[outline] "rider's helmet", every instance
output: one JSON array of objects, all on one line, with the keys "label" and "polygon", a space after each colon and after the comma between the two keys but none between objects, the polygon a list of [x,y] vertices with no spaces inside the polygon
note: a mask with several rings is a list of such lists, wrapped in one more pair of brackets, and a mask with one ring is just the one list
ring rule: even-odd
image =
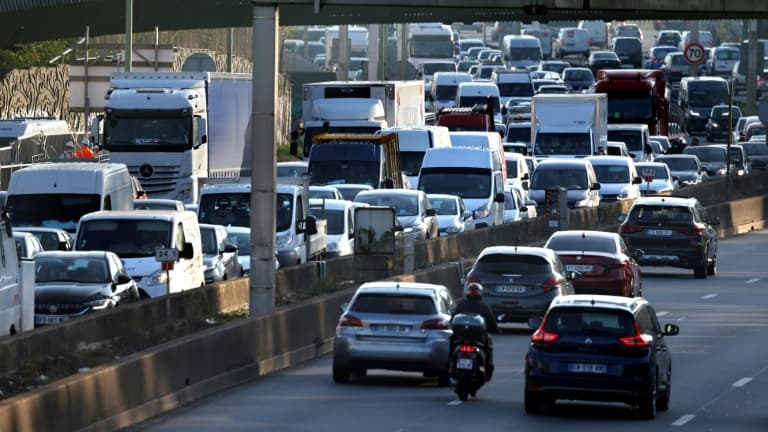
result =
[{"label": "rider's helmet", "polygon": [[467,299],[475,298],[478,299],[482,298],[483,288],[481,284],[476,282],[471,282],[473,283],[468,284],[466,288],[466,295]]}]

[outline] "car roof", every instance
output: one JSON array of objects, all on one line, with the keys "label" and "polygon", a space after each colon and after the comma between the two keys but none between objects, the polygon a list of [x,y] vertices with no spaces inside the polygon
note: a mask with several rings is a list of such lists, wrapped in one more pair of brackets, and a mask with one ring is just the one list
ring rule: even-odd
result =
[{"label": "car roof", "polygon": [[447,290],[446,286],[434,284],[411,282],[390,281],[378,281],[374,282],[365,283],[358,288],[356,295],[361,293],[384,294],[401,294],[412,295],[431,296],[439,290]]},{"label": "car roof", "polygon": [[27,232],[31,233],[36,232],[45,232],[62,233],[66,233],[68,234],[66,230],[60,228],[48,227],[39,227],[25,226],[23,227],[14,227],[13,230],[15,232]]},{"label": "car roof", "polygon": [[589,156],[585,158],[587,160],[591,162],[593,166],[612,165],[623,165],[628,166],[631,164],[632,160],[627,157],[623,156],[606,155],[604,156]]},{"label": "car roof", "polygon": [[457,195],[447,194],[427,194],[428,199],[433,199],[431,198],[440,199],[453,199],[457,200],[461,199],[461,197]]},{"label": "car roof", "polygon": [[565,230],[554,232],[550,238],[555,237],[590,237],[611,239],[615,239],[620,236],[618,233],[602,231],[590,230]]},{"label": "car roof", "polygon": [[102,258],[113,252],[105,251],[43,251],[34,257],[37,258],[45,258],[49,257],[54,258],[72,258],[72,259],[81,257],[86,258]]},{"label": "car roof", "polygon": [[575,167],[582,167],[587,166],[591,164],[588,159],[565,159],[554,158],[550,159],[544,159],[539,162],[538,166],[540,167],[544,166],[547,167],[552,166]]},{"label": "car roof", "polygon": [[321,208],[324,206],[325,209],[334,210],[344,210],[349,207],[354,207],[355,205],[352,201],[337,199],[328,199],[314,198],[309,200],[310,207],[317,208]]},{"label": "car roof", "polygon": [[563,295],[554,298],[550,306],[549,311],[556,308],[573,307],[577,307],[581,308],[586,307],[624,311],[634,313],[640,306],[649,304],[643,297],[628,297],[604,295],[574,294],[573,295]]},{"label": "car roof", "polygon": [[676,197],[666,196],[642,196],[637,199],[633,205],[633,207],[637,205],[665,205],[688,206],[696,202],[695,198]]},{"label": "car roof", "polygon": [[484,256],[493,254],[512,255],[528,255],[537,256],[546,259],[551,262],[557,256],[553,250],[541,247],[523,246],[489,246],[484,249],[478,257],[478,260]]}]

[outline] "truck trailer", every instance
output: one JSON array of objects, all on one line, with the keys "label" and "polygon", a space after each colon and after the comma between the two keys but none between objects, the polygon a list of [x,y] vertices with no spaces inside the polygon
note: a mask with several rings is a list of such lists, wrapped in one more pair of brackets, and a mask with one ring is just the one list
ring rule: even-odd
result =
[{"label": "truck trailer", "polygon": [[607,140],[607,99],[605,94],[542,94],[533,96],[531,107],[531,133],[532,153],[537,159],[552,157],[582,157],[601,154],[605,151]]}]

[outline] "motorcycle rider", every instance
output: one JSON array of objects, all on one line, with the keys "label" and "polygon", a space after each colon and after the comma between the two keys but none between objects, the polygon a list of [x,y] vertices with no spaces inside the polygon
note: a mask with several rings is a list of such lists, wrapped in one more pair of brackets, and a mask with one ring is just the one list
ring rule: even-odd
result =
[{"label": "motorcycle rider", "polygon": [[497,322],[489,306],[482,301],[482,296],[483,288],[481,284],[473,282],[466,287],[466,299],[461,301],[454,309],[452,315],[463,314],[473,314],[482,316],[486,325],[485,340],[480,342],[482,342],[486,357],[486,381],[490,381],[494,370],[493,353],[493,342],[490,333],[499,333]]}]

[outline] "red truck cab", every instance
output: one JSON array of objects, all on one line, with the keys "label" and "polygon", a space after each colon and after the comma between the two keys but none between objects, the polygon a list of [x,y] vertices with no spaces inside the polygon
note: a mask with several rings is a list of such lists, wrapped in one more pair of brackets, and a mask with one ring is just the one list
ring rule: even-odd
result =
[{"label": "red truck cab", "polygon": [[618,70],[598,70],[596,80],[595,93],[606,93],[608,103],[608,123],[638,123],[648,125],[650,135],[668,135],[669,111],[669,104],[665,97],[665,83],[662,71],[658,70],[630,69],[622,69]]}]

